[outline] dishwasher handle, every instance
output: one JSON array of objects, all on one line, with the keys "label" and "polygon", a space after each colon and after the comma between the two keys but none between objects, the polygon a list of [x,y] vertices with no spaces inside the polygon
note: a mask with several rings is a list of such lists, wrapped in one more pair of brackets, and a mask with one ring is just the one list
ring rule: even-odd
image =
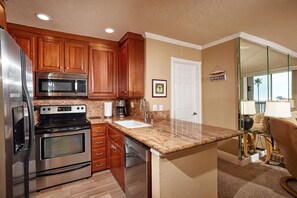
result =
[{"label": "dishwasher handle", "polygon": [[134,141],[131,138],[125,137],[125,155],[135,156],[136,155],[144,161],[146,162],[149,161],[149,157],[148,157],[150,150],[149,152],[149,147],[146,146],[141,143]]}]

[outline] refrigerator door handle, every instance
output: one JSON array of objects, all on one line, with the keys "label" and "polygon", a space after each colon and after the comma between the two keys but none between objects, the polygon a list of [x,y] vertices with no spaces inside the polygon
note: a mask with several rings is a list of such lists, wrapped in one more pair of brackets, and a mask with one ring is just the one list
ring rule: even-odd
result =
[{"label": "refrigerator door handle", "polygon": [[34,132],[34,124],[33,109],[32,100],[31,100],[27,86],[26,73],[26,63],[25,56],[24,52],[21,51],[21,55],[22,73],[22,77],[23,95],[23,99],[25,103],[26,101],[27,106],[29,121],[29,135],[28,146],[29,147],[25,148],[28,152],[28,156],[29,155],[32,148],[33,141],[34,137],[33,138]]}]

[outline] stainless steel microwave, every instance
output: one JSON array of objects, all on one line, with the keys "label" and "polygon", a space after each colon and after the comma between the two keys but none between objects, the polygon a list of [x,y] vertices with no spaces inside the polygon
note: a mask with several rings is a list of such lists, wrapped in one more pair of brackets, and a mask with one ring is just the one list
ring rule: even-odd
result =
[{"label": "stainless steel microwave", "polygon": [[70,74],[66,73],[42,72],[37,72],[36,77],[36,95],[37,97],[42,96],[52,96],[56,97],[61,96],[70,96],[74,97],[83,96],[87,96],[87,74]]}]

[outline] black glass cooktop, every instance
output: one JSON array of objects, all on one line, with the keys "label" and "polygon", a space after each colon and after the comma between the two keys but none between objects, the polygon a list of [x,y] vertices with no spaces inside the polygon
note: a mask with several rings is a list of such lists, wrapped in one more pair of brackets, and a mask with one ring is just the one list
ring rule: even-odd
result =
[{"label": "black glass cooktop", "polygon": [[39,123],[35,126],[35,130],[37,134],[40,133],[49,133],[58,132],[71,131],[78,130],[89,129],[90,127],[90,122],[85,118],[73,118],[55,119],[47,118],[49,119],[42,118]]}]

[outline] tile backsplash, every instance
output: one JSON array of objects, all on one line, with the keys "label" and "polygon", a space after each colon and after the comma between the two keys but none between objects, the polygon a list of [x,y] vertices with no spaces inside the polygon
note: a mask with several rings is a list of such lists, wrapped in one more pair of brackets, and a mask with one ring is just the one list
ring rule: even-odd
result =
[{"label": "tile backsplash", "polygon": [[99,116],[102,117],[104,116],[104,102],[113,102],[113,116],[116,115],[116,110],[115,101],[117,100],[98,100],[80,99],[37,99],[39,100],[34,100],[34,106],[51,105],[68,105],[85,104],[87,107],[87,117]]},{"label": "tile backsplash", "polygon": [[[79,99],[60,98],[58,99],[40,99],[34,100],[34,106],[51,105],[66,105],[85,104],[87,107],[87,117],[104,117],[104,102],[112,102],[113,110],[113,116],[116,116],[116,100],[99,100]],[[143,112],[140,108],[140,99],[130,99],[127,103],[129,115],[139,118],[143,118]],[[170,117],[170,111],[163,111],[153,112],[149,112],[150,117],[154,119],[154,120],[165,119],[169,119]],[[39,112],[35,110],[34,118],[35,116],[35,123],[37,123],[39,119],[38,118]],[[135,107],[131,108],[131,102],[133,102],[134,106]]]}]

